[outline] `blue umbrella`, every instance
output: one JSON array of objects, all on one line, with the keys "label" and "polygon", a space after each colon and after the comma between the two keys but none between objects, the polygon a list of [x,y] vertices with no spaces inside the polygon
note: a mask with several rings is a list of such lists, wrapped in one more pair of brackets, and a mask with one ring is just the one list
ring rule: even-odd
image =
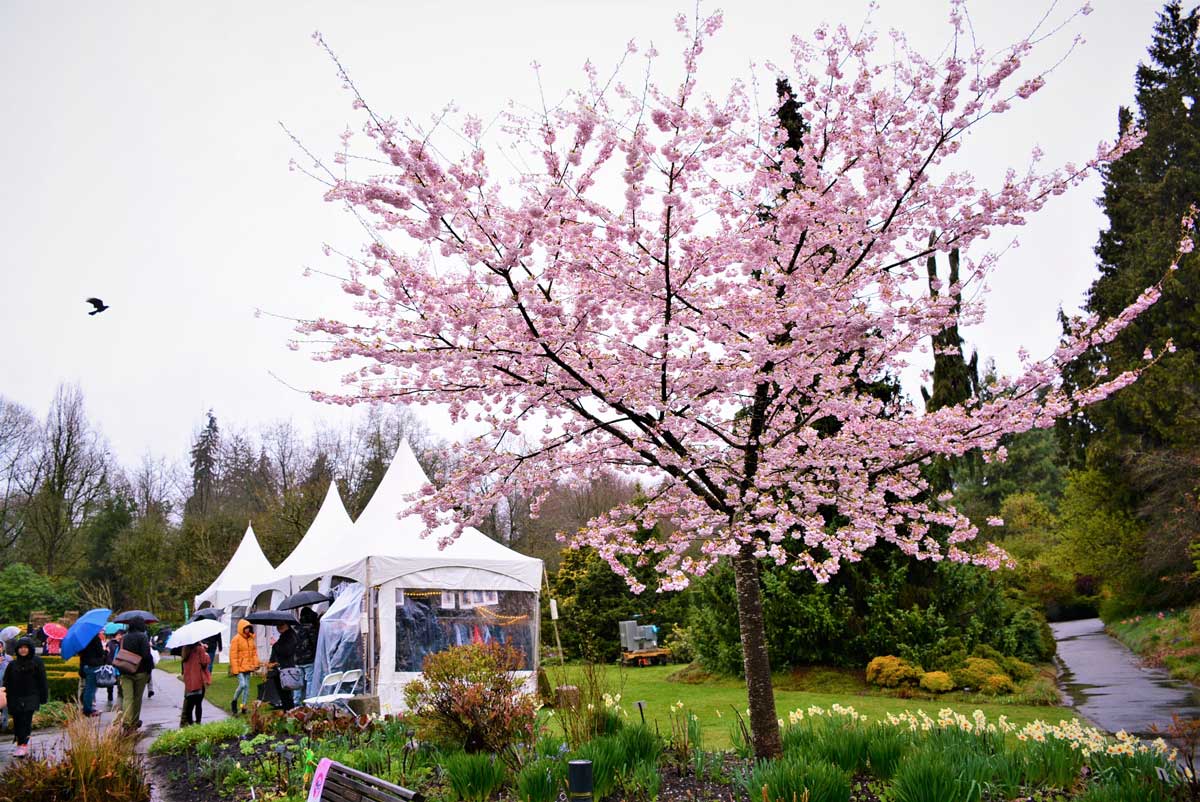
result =
[{"label": "blue umbrella", "polygon": [[69,629],[61,644],[62,659],[68,660],[81,651],[104,627],[112,613],[111,609],[97,608],[89,611],[82,615]]},{"label": "blue umbrella", "polygon": [[103,631],[106,636],[111,636],[128,629],[127,625],[113,622],[111,622],[104,625]]}]

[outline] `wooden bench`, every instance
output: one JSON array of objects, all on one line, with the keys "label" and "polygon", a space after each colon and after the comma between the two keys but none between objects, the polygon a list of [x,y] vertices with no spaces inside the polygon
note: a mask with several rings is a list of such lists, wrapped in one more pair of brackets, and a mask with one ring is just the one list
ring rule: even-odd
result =
[{"label": "wooden bench", "polygon": [[423,794],[393,784],[326,758],[321,761],[314,775],[307,802],[424,802]]}]

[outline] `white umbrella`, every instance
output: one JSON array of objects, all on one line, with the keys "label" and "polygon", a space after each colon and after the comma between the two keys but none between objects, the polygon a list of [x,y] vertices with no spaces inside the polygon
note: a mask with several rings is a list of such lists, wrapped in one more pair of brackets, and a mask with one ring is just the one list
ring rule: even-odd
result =
[{"label": "white umbrella", "polygon": [[210,619],[202,619],[177,628],[170,636],[166,644],[166,649],[172,649],[196,643],[221,633],[226,625],[219,621]]},{"label": "white umbrella", "polygon": [[10,640],[20,634],[20,628],[16,626],[9,626],[0,630],[0,643]]}]

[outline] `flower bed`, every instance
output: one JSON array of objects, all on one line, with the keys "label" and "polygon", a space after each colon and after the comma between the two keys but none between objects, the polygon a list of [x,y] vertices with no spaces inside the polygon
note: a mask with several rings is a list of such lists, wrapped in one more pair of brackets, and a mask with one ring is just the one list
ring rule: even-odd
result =
[{"label": "flower bed", "polygon": [[301,801],[315,761],[326,756],[446,802],[495,799],[525,802],[554,802],[562,791],[567,759],[592,759],[598,800],[785,800],[809,798],[809,802],[864,802],[885,799],[897,802],[991,802],[1023,798],[1104,802],[1111,800],[1169,801],[1188,781],[1175,767],[1176,753],[1162,741],[1147,744],[1121,733],[1114,739],[1074,721],[1013,725],[1003,716],[991,721],[979,710],[968,716],[945,708],[932,715],[919,710],[872,721],[849,706],[791,711],[783,720],[784,755],[776,761],[753,762],[740,721],[734,716],[732,751],[706,750],[696,718],[683,705],[673,708],[671,732],[660,734],[633,722],[613,695],[603,711],[593,711],[599,732],[572,746],[553,715],[541,714],[533,742],[520,744],[511,761],[486,752],[470,754],[447,746],[416,742],[413,721],[395,717],[357,719],[300,711],[286,715],[258,713],[248,721],[224,722],[166,734],[151,749],[177,800],[274,798]]}]

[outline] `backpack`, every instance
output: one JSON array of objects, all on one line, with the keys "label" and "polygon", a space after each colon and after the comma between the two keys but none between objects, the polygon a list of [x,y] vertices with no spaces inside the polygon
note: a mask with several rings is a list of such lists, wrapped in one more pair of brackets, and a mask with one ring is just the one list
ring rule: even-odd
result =
[{"label": "backpack", "polygon": [[114,687],[118,681],[118,673],[112,664],[107,664],[97,668],[95,672],[95,680],[97,687],[104,688]]}]

